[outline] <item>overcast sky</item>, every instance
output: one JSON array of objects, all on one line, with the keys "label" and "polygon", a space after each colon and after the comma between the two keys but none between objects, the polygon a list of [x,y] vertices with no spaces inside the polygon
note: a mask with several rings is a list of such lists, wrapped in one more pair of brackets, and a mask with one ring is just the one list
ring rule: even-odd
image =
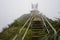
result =
[{"label": "overcast sky", "polygon": [[38,4],[38,10],[48,17],[51,18],[55,17],[59,17],[60,13],[59,15],[60,11],[60,0],[0,0],[0,32],[3,28],[7,27],[8,23],[9,24],[22,15],[30,12],[31,8],[31,3],[33,3],[37,2]]}]

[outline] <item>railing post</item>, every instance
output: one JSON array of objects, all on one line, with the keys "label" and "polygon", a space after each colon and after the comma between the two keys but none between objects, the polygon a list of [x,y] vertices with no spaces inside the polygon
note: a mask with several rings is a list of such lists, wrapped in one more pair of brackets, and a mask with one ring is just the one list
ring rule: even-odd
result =
[{"label": "railing post", "polygon": [[58,40],[58,38],[57,33],[54,33],[54,40]]}]

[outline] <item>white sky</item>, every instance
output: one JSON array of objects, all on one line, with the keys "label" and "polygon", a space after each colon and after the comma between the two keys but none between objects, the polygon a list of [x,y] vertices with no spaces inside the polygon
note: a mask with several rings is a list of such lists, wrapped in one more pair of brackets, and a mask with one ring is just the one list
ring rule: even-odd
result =
[{"label": "white sky", "polygon": [[6,24],[9,24],[22,15],[26,13],[29,13],[31,9],[31,3],[33,3],[37,2],[38,4],[38,10],[48,17],[51,18],[55,17],[59,17],[60,13],[59,15],[60,11],[60,0],[0,0],[0,31],[8,25]]}]

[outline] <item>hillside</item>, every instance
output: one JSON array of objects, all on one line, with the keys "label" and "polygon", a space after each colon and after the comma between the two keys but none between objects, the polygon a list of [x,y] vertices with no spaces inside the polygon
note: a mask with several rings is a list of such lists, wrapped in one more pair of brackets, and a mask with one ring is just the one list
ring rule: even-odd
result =
[{"label": "hillside", "polygon": [[[0,40],[12,40],[12,39],[18,32],[18,31],[23,25],[30,16],[30,14],[25,14],[15,20],[14,22],[8,25],[9,27],[10,28],[5,28],[0,34]],[[57,31],[58,32],[58,36],[60,36],[60,21],[56,20],[54,21],[48,18],[48,19],[50,22],[54,27]],[[27,35],[28,35],[27,37],[26,35],[26,38],[29,39],[28,37],[29,35],[30,37],[29,33],[30,35],[31,31],[30,29]],[[22,33],[22,35],[25,30],[27,28],[24,28],[24,29]],[[46,24],[47,24],[47,23],[46,22]],[[28,25],[28,24],[27,23],[27,25]]]}]

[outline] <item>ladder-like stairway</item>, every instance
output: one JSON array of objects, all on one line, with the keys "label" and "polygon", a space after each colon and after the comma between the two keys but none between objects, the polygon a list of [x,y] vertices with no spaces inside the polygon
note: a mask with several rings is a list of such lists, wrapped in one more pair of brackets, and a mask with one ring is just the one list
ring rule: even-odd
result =
[{"label": "ladder-like stairway", "polygon": [[38,20],[34,19],[36,20],[32,20],[31,27],[32,33],[31,40],[42,40],[42,39],[47,37],[44,36],[47,36],[44,28],[43,23],[42,21],[37,19]]}]

